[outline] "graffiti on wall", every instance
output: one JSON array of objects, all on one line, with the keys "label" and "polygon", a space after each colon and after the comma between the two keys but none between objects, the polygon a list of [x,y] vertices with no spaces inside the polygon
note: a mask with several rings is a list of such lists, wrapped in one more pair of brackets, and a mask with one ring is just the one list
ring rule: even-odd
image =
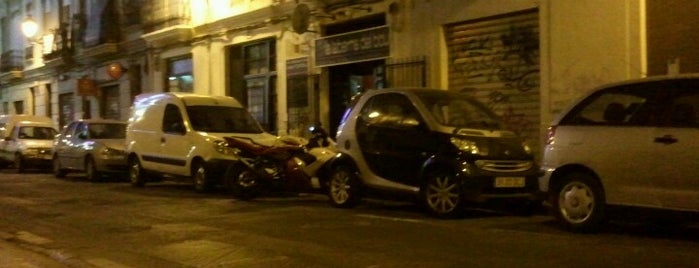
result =
[{"label": "graffiti on wall", "polygon": [[460,38],[454,40],[451,44],[449,53],[451,64],[450,77],[451,87],[461,88],[465,92],[481,100],[502,117],[509,128],[528,138],[534,138],[538,135],[539,105],[539,39],[536,24],[513,23],[501,24],[496,28],[492,27],[472,28],[459,32]]}]

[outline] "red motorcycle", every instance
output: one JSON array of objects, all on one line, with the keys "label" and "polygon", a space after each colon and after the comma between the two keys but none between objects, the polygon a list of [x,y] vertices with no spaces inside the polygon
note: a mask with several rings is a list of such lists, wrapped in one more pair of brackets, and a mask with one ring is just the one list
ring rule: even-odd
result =
[{"label": "red motorcycle", "polygon": [[321,192],[320,174],[325,163],[336,155],[334,144],[328,137],[326,132],[321,128],[316,127],[311,130],[313,135],[308,141],[299,137],[289,137],[279,138],[276,144],[270,146],[256,143],[249,139],[238,137],[225,137],[228,146],[239,159],[236,163],[228,167],[224,177],[228,188],[236,199],[250,200],[265,192]]}]

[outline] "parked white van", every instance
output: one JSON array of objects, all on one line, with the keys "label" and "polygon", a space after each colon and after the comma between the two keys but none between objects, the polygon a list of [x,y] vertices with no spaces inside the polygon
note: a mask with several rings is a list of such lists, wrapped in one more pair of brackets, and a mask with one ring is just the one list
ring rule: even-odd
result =
[{"label": "parked white van", "polygon": [[129,176],[132,185],[140,187],[145,185],[149,177],[167,175],[185,179],[193,183],[196,191],[208,190],[213,185],[221,183],[221,178],[228,164],[236,160],[236,156],[229,154],[223,136],[246,137],[263,144],[272,144],[277,137],[264,131],[259,124],[236,99],[226,96],[213,96],[188,93],[169,93],[150,93],[138,95],[134,101],[128,123],[126,137],[126,152],[128,156]]},{"label": "parked white van", "polygon": [[18,114],[12,115],[0,115],[0,165],[4,167],[12,163],[20,174],[26,169],[32,167],[51,167],[51,155],[53,144],[53,140],[57,132],[52,119],[48,117],[42,116]]}]

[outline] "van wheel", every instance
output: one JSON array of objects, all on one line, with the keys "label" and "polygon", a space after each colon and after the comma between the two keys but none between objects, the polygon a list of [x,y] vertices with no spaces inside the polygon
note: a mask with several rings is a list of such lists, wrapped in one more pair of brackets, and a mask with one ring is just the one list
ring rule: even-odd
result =
[{"label": "van wheel", "polygon": [[67,173],[66,170],[62,169],[60,162],[57,155],[54,155],[53,157],[52,164],[54,176],[57,178],[63,178],[65,177]]},{"label": "van wheel", "polygon": [[551,192],[556,195],[552,197],[554,214],[555,216],[564,227],[574,232],[588,232],[597,230],[602,224],[606,220],[604,198],[601,186],[594,177],[586,173],[574,172],[564,176],[560,183]]},{"label": "van wheel", "polygon": [[133,157],[133,158],[129,160],[129,166],[128,175],[131,185],[137,187],[141,187],[145,186],[146,180],[145,173],[137,157]]},{"label": "van wheel", "polygon": [[84,168],[86,175],[87,180],[93,182],[99,181],[101,178],[101,174],[97,169],[93,158],[89,156],[88,156],[85,161]]},{"label": "van wheel", "polygon": [[329,178],[328,195],[333,206],[340,208],[349,208],[354,207],[360,203],[361,199],[361,185],[355,171],[351,168],[344,166],[340,166],[333,170]]},{"label": "van wheel", "polygon": [[26,168],[26,164],[24,160],[21,155],[22,154],[16,154],[14,160],[14,166],[17,170],[18,173],[24,173],[24,172]]},{"label": "van wheel", "polygon": [[259,176],[254,172],[244,165],[239,164],[237,165],[232,165],[226,169],[225,178],[226,186],[233,196],[234,198],[247,201],[255,198],[260,195],[261,191],[260,186]]},{"label": "van wheel", "polygon": [[461,181],[449,172],[445,170],[435,170],[427,173],[425,182],[421,190],[421,195],[425,206],[431,214],[439,218],[452,218],[458,216],[464,209],[463,193],[461,187]]},{"label": "van wheel", "polygon": [[195,191],[200,192],[205,192],[211,190],[212,186],[211,181],[209,177],[210,175],[208,171],[205,167],[205,164],[201,161],[194,161],[192,167],[192,178],[194,185]]}]

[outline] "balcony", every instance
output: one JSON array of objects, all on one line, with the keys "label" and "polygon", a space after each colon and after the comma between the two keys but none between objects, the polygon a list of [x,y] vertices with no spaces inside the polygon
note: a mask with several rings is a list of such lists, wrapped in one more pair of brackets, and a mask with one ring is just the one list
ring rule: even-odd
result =
[{"label": "balcony", "polygon": [[168,1],[167,4],[162,1],[147,1],[143,8],[144,12],[142,24],[144,34],[141,36],[145,41],[152,46],[157,47],[161,47],[191,40],[192,36],[192,28],[190,24],[190,11],[187,7],[190,5],[188,0]]},{"label": "balcony", "polygon": [[9,50],[4,52],[0,56],[0,73],[5,73],[13,71],[22,71],[24,67],[24,53],[20,50]]},{"label": "balcony", "polygon": [[103,57],[112,55],[118,52],[118,47],[117,43],[111,42],[106,43],[102,43],[94,46],[83,48],[81,55],[80,53],[81,58],[91,58],[98,59]]},{"label": "balcony", "polygon": [[61,50],[55,50],[47,54],[43,54],[44,65],[47,67],[57,67],[72,63],[73,62],[72,53],[72,49],[63,49]]},{"label": "balcony", "polygon": [[[55,32],[48,38],[44,38],[44,45],[45,49],[42,58],[46,67],[57,67],[72,63],[73,61],[73,48],[71,36],[68,34],[71,30],[66,24],[59,28],[52,31]],[[46,48],[50,48],[47,52]]]}]

